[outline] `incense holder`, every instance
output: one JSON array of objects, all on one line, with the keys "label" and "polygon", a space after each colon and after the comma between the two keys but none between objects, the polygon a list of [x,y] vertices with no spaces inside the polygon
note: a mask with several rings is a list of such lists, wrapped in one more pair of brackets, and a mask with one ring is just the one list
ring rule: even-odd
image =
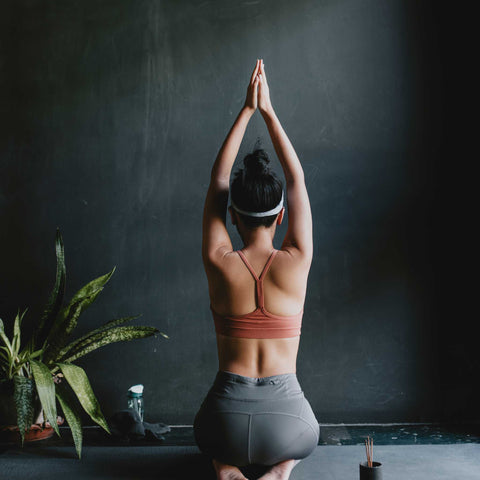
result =
[{"label": "incense holder", "polygon": [[372,463],[372,467],[369,467],[367,462],[363,462],[359,464],[360,472],[360,480],[382,480],[383,476],[382,475],[382,463],[373,461]]}]

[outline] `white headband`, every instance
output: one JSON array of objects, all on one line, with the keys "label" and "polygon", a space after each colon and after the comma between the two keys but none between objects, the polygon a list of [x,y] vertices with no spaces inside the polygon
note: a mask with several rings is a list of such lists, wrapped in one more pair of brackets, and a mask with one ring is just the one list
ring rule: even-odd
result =
[{"label": "white headband", "polygon": [[231,201],[231,205],[238,213],[249,216],[254,217],[265,217],[274,215],[280,212],[283,207],[283,199],[284,201],[283,190],[282,192],[282,196],[280,201],[278,205],[272,209],[268,211],[262,212],[251,212],[245,211],[239,208],[234,204],[233,200]]}]

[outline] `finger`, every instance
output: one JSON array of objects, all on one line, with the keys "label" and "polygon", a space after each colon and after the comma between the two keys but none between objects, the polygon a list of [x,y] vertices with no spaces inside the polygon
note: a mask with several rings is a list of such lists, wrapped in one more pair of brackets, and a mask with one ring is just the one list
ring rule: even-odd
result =
[{"label": "finger", "polygon": [[260,66],[260,71],[264,77],[266,77],[265,70],[265,65],[262,59]]},{"label": "finger", "polygon": [[250,83],[253,84],[254,81],[260,67],[260,61],[258,58],[257,61],[251,77]]},{"label": "finger", "polygon": [[264,79],[265,83],[267,83],[266,76],[264,68],[264,66],[263,59],[260,67],[261,75],[262,73],[262,78]]},{"label": "finger", "polygon": [[260,65],[261,63],[259,59],[257,62],[257,63],[256,67],[254,71],[254,74],[255,78],[256,78],[260,70]]},{"label": "finger", "polygon": [[253,90],[254,99],[255,97],[256,99],[258,92],[259,79],[257,75],[254,81]]}]

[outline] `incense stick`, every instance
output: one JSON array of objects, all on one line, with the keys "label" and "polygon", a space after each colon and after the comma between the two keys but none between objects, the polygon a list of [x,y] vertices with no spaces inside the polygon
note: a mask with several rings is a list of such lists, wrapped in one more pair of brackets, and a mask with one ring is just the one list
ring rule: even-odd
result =
[{"label": "incense stick", "polygon": [[367,436],[367,439],[365,439],[365,444],[367,460],[367,464],[369,467],[373,467],[373,438],[370,439],[370,436]]}]

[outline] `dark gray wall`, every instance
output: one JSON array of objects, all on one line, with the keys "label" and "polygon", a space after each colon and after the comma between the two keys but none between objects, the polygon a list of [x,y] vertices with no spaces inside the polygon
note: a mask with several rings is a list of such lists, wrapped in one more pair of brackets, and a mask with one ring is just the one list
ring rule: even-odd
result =
[{"label": "dark gray wall", "polygon": [[[448,280],[439,281],[437,276],[445,263],[438,210],[442,204],[443,156],[447,150],[445,130],[446,84],[442,35],[433,9],[402,1],[181,1],[20,1],[1,2],[1,107],[2,111],[0,296],[1,318],[10,323],[17,308],[31,307],[25,319],[32,329],[55,278],[54,236],[57,225],[65,238],[68,298],[83,284],[117,266],[114,276],[96,303],[85,313],[78,328],[78,334],[118,316],[143,313],[142,323],[153,325],[171,336],[105,347],[79,362],[86,369],[107,416],[125,405],[125,390],[134,383],[144,382],[147,420],[190,424],[217,371],[215,336],[200,253],[202,209],[212,162],[244,99],[247,83],[256,58],[264,57],[274,106],[303,163],[313,210],[315,249],[307,297],[297,374],[321,423],[454,420],[471,419],[475,413],[468,373],[473,369],[464,338],[452,336],[446,325]],[[273,148],[259,113],[250,124],[240,152],[240,159],[260,136],[273,155]]]}]

